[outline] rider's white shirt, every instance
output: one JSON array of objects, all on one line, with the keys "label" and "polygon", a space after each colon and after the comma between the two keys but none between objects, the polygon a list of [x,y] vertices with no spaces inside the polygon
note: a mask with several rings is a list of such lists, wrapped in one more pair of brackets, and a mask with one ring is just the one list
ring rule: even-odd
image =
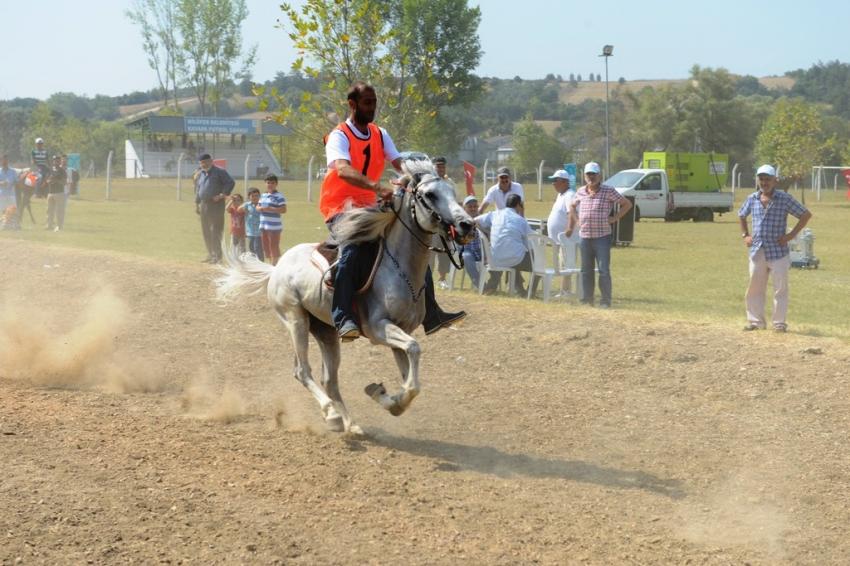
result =
[{"label": "rider's white shirt", "polygon": [[481,227],[490,231],[491,252],[493,265],[497,267],[513,267],[519,264],[523,259],[528,250],[527,234],[532,232],[525,218],[518,214],[514,209],[506,208],[486,213],[475,218],[475,222]]},{"label": "rider's white shirt", "polygon": [[[326,151],[326,159],[327,167],[331,169],[335,169],[335,162],[339,159],[343,159],[351,162],[350,149],[350,144],[346,135],[339,129],[334,129],[328,136],[327,142],[325,147]],[[379,127],[382,134],[383,140],[384,156],[387,161],[391,162],[400,156],[392,139],[383,127]],[[360,139],[365,140],[370,136],[361,133],[354,125],[349,117],[346,121],[354,135]]]}]

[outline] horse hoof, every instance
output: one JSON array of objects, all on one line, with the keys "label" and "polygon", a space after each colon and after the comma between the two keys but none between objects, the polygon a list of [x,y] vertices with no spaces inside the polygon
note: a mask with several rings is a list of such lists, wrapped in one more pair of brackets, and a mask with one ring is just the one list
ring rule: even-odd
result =
[{"label": "horse hoof", "polygon": [[363,430],[360,426],[353,424],[349,428],[348,432],[349,434],[357,436],[365,436],[365,434]]},{"label": "horse hoof", "polygon": [[386,390],[381,382],[380,384],[373,383],[367,386],[366,386],[364,390],[367,395],[374,400],[378,401],[381,396],[386,394]]},{"label": "horse hoof", "polygon": [[394,416],[399,416],[403,414],[405,410],[404,408],[399,405],[394,405],[389,408],[389,410],[390,414]]},{"label": "horse hoof", "polygon": [[344,432],[344,423],[342,417],[336,416],[337,417],[326,418],[326,424],[327,428],[332,432]]}]

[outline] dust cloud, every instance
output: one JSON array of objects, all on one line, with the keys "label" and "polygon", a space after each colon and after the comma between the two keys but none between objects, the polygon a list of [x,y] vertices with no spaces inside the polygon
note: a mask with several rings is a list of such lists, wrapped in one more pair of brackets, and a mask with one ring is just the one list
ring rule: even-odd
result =
[{"label": "dust cloud", "polygon": [[152,360],[138,361],[118,352],[116,343],[131,316],[127,303],[117,297],[109,286],[93,289],[84,309],[78,316],[72,317],[67,330],[58,330],[57,317],[68,315],[42,307],[29,305],[26,313],[12,301],[3,300],[4,307],[0,313],[0,375],[15,379],[27,380],[37,385],[52,387],[83,388],[90,387],[117,393],[148,392],[161,390],[164,384],[162,376]]},{"label": "dust cloud", "polygon": [[225,384],[220,390],[213,385],[209,377],[204,371],[197,375],[185,389],[181,398],[181,404],[184,411],[191,416],[206,420],[227,424],[237,421],[241,417],[247,414],[247,403],[240,393],[229,384]]},{"label": "dust cloud", "polygon": [[783,545],[784,535],[792,525],[777,499],[780,490],[763,476],[753,471],[747,471],[728,478],[709,492],[698,502],[686,502],[677,515],[676,530],[686,539],[699,544],[722,545],[737,545],[758,548],[774,559],[783,559],[787,553]]}]

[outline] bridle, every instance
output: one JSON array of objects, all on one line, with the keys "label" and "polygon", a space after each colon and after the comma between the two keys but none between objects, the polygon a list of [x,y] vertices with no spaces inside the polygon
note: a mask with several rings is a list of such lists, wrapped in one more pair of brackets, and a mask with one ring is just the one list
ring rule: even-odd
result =
[{"label": "bridle", "polygon": [[[402,188],[401,191],[409,192],[411,196],[409,200],[410,214],[417,228],[422,232],[433,235],[437,233],[423,227],[417,216],[417,204],[425,211],[436,224],[443,226],[445,232],[453,234],[455,229],[451,222],[446,222],[437,210],[429,204],[419,190],[420,185],[440,181],[436,176],[420,184],[421,175],[415,174],[411,180],[412,188]],[[449,243],[441,233],[440,237],[442,248],[433,246],[426,242],[401,218],[399,211],[404,205],[404,194],[397,191],[393,197],[402,196],[398,211],[393,203],[395,199],[387,204],[403,227],[411,234],[418,243],[433,252],[447,254],[452,264],[458,269],[464,269],[464,263],[462,255],[458,255],[458,260],[454,259],[457,251],[457,246],[453,238]]]}]

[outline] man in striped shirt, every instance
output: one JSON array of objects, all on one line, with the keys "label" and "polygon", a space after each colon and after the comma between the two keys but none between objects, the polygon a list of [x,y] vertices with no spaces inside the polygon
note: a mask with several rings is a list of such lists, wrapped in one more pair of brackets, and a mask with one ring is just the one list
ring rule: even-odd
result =
[{"label": "man in striped shirt", "polygon": [[[789,194],[776,191],[777,180],[775,168],[768,164],[760,166],[757,172],[759,189],[747,197],[738,212],[744,243],[749,249],[749,267],[750,279],[746,297],[748,323],[744,329],[748,331],[766,328],[764,309],[768,277],[772,275],[774,290],[773,327],[776,332],[785,332],[788,301],[788,276],[790,268],[790,255],[788,243],[795,238],[811,219],[812,214]],[[786,234],[788,213],[799,219],[792,231]],[[748,228],[747,217],[752,214],[752,235]]]},{"label": "man in striped shirt", "polygon": [[[599,271],[600,308],[610,308],[612,299],[612,281],[610,273],[610,251],[612,243],[612,225],[619,221],[631,208],[631,202],[620,194],[612,187],[601,184],[601,169],[598,163],[590,162],[585,165],[584,172],[586,184],[578,190],[570,206],[570,215],[566,235],[570,238],[578,223],[580,237],[582,290],[581,303],[592,305],[594,300],[595,286],[594,268]],[[619,204],[618,212],[613,212],[614,204]]]},{"label": "man in striped shirt", "polygon": [[271,265],[276,265],[281,255],[280,248],[280,240],[283,227],[281,215],[286,213],[287,208],[285,196],[278,191],[278,178],[273,174],[268,174],[265,179],[267,190],[261,197],[257,210],[260,214],[260,222],[261,238],[264,256],[270,259]]}]

